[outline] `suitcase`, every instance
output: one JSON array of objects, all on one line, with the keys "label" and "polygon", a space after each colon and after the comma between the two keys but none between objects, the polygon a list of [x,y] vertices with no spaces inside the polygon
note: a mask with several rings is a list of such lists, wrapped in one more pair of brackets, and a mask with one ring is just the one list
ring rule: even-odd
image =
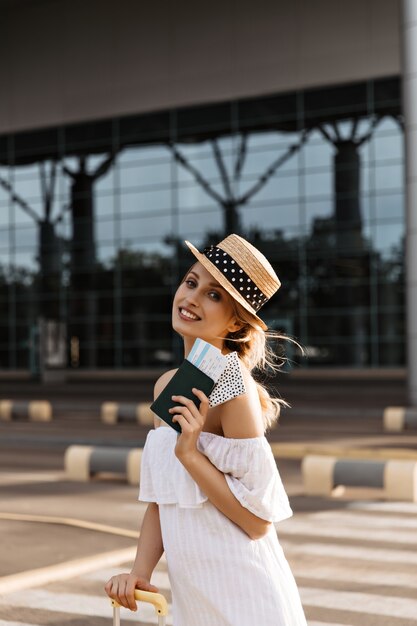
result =
[{"label": "suitcase", "polygon": [[[166,626],[166,618],[168,611],[168,606],[165,597],[161,594],[153,592],[149,592],[137,589],[135,591],[135,599],[138,601],[147,602],[153,604],[158,617],[158,626]],[[110,600],[113,607],[113,626],[120,626],[120,605],[114,600]]]}]

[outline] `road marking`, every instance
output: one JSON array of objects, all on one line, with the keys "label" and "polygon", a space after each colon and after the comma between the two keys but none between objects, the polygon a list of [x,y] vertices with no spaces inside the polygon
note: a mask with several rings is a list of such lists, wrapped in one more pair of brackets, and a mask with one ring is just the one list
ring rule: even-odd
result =
[{"label": "road marking", "polygon": [[[6,596],[0,596],[0,605],[11,607],[23,607],[31,609],[44,610],[56,612],[60,612],[72,615],[78,615],[110,618],[112,614],[112,610],[110,601],[103,592],[103,596],[87,596],[83,594],[59,593],[55,593],[43,589],[39,590],[28,590],[24,594],[18,593],[13,593]],[[131,612],[125,609],[121,609],[122,621],[134,621],[138,622],[138,615],[141,620],[151,622],[155,620],[156,615],[154,607],[146,603],[139,603],[139,608],[137,613]],[[172,617],[169,612],[166,622],[168,626],[172,626]]]},{"label": "road marking", "polygon": [[309,621],[308,624],[308,626],[351,626],[347,624],[333,623],[317,621]]},{"label": "road marking", "polygon": [[314,556],[325,557],[332,557],[346,559],[350,559],[388,563],[412,564],[417,565],[417,553],[405,550],[394,550],[375,548],[360,547],[327,543],[300,543],[299,541],[283,540],[281,544],[286,554],[302,555],[307,554]]},{"label": "road marking", "polygon": [[417,574],[398,572],[389,572],[378,569],[371,571],[368,565],[360,567],[354,567],[350,565],[346,568],[346,563],[340,563],[340,566],[322,565],[318,568],[316,563],[312,564],[307,562],[292,565],[292,571],[295,577],[312,579],[313,580],[345,582],[347,586],[353,583],[365,585],[382,585],[412,589],[417,589]]},{"label": "road marking", "polygon": [[0,620],[0,626],[39,626],[39,623],[38,625],[19,622],[12,622],[8,621]]},{"label": "road marking", "polygon": [[397,502],[370,502],[366,501],[364,502],[355,502],[347,503],[347,508],[349,509],[371,511],[378,511],[398,513],[406,513],[417,514],[417,503]]},{"label": "road marking", "polygon": [[[380,441],[374,437],[367,440],[359,439],[350,440],[342,439],[323,444],[307,442],[294,443],[290,442],[283,443],[271,442],[271,448],[274,455],[278,461],[281,459],[301,459],[308,455],[317,455],[332,456],[340,458],[367,459],[389,460],[393,459],[404,460],[417,460],[417,451],[410,446],[415,445],[415,439],[409,441],[409,448],[382,447],[360,447],[366,444],[371,445]],[[402,441],[399,437],[398,442]]]},{"label": "road marking", "polygon": [[[83,574],[102,567],[107,567],[135,559],[136,549],[132,547],[114,551],[99,554],[89,557],[69,561],[59,564],[27,571],[12,575],[6,576],[0,578],[0,594],[4,594],[33,587],[37,587],[51,583],[60,580],[66,580]],[[22,593],[22,598],[26,595]]]},{"label": "road marking", "polygon": [[2,486],[23,484],[27,483],[50,482],[62,481],[66,474],[62,471],[60,472],[39,472],[35,473],[17,472],[12,473],[10,472],[2,472],[0,476],[0,485]]},{"label": "road marking", "polygon": [[402,518],[384,515],[368,515],[365,513],[361,513],[347,512],[342,515],[338,512],[332,511],[324,511],[307,515],[309,519],[322,520],[328,522],[336,521],[338,522],[343,521],[343,525],[361,526],[365,525],[373,529],[376,527],[394,529],[402,528],[409,529],[417,529],[417,518]]},{"label": "road marking", "polygon": [[[106,583],[111,577],[131,570],[132,561],[131,560],[128,567],[106,568],[83,576],[83,579],[93,581]],[[159,570],[154,570],[151,580],[151,583],[163,591],[170,590],[170,584],[168,574],[167,572]]]},{"label": "road marking", "polygon": [[25,623],[19,622],[12,622],[8,621],[0,620],[0,626],[40,626],[38,625]]},{"label": "road marking", "polygon": [[[417,533],[403,531],[399,532],[371,527],[366,528],[342,527],[337,527],[333,524],[329,524],[321,523],[316,526],[306,519],[306,521],[295,518],[289,520],[277,523],[278,538],[282,535],[303,535],[321,537],[324,539],[329,537],[341,539],[358,539],[366,541],[367,543],[378,542],[399,543],[408,544],[417,548]],[[343,524],[343,519],[341,516],[339,523]]]},{"label": "road marking", "polygon": [[354,592],[335,591],[327,589],[319,588],[300,587],[300,592],[302,600],[304,606],[312,606],[322,608],[332,609],[340,611],[344,610],[364,614],[381,615],[386,617],[390,617],[407,619],[415,619],[417,612],[417,600],[408,599],[396,597]]},{"label": "road marking", "polygon": [[117,535],[137,539],[139,535],[138,530],[131,530],[107,525],[91,521],[67,517],[37,515],[5,512],[0,512],[0,520],[47,524],[54,524],[67,526]]}]

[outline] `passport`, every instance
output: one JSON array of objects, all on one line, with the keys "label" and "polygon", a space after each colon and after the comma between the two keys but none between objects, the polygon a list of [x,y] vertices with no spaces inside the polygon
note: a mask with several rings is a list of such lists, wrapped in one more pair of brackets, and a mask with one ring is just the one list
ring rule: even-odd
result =
[{"label": "passport", "polygon": [[172,400],[172,395],[181,395],[193,400],[198,409],[201,401],[193,394],[192,389],[196,388],[204,392],[209,399],[209,406],[213,407],[223,403],[239,395],[246,393],[246,389],[237,352],[233,352],[226,355],[222,354],[220,349],[197,337],[189,354],[167,385],[151,405],[151,410],[161,419],[179,433],[183,432],[178,422],[173,422],[174,415],[169,413],[169,409],[179,405]]},{"label": "passport", "polygon": [[182,432],[181,427],[178,422],[172,422],[174,415],[169,413],[169,409],[179,405],[179,403],[172,400],[172,395],[182,395],[193,400],[198,409],[200,405],[200,400],[193,394],[192,389],[194,387],[202,391],[209,396],[215,385],[215,381],[186,359],[185,359],[167,385],[156,399],[151,405],[150,409],[160,418],[180,434]]}]

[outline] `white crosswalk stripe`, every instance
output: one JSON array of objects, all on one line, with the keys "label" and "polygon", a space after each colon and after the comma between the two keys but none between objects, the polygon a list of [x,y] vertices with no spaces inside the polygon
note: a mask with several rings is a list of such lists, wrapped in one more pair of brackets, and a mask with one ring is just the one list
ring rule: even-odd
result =
[{"label": "white crosswalk stripe", "polygon": [[[56,593],[42,589],[27,591],[23,594],[14,592],[6,597],[0,598],[0,606],[6,604],[17,608],[22,607],[33,609],[42,609],[48,611],[57,611],[72,615],[76,615],[102,617],[110,617],[112,609],[109,600],[104,596],[85,596],[84,594],[64,593]],[[123,620],[138,622],[138,614],[142,621],[151,622],[155,619],[155,612],[152,606],[142,602],[137,616],[134,612],[123,609]],[[172,623],[172,619],[169,615],[166,621],[168,626]]]},{"label": "white crosswalk stripe", "polygon": [[417,503],[411,502],[401,502],[389,501],[385,502],[361,501],[355,501],[347,504],[347,508],[357,510],[382,512],[395,513],[409,513],[417,515]]},{"label": "white crosswalk stripe", "polygon": [[390,520],[390,527],[376,528],[374,526],[363,524],[357,527],[336,525],[334,521],[325,523],[321,521],[315,523],[310,519],[291,519],[278,524],[278,536],[282,533],[285,535],[296,535],[325,536],[340,539],[355,539],[365,541],[369,543],[384,542],[407,544],[415,550],[417,549],[417,532],[396,531],[394,521]]},{"label": "white crosswalk stripe", "polygon": [[302,602],[310,606],[317,606],[321,608],[327,608],[352,611],[362,614],[369,613],[373,615],[390,616],[395,618],[414,619],[417,615],[417,600],[394,597],[383,597],[373,594],[337,591],[321,589],[319,595],[316,588],[310,588],[300,587]]},{"label": "white crosswalk stripe", "polygon": [[[382,503],[356,502],[334,510],[297,514],[291,519],[277,525],[279,537],[298,583],[309,626],[362,626],[366,623],[377,625],[382,617],[391,626],[417,626],[417,540],[415,511],[413,507],[384,506],[399,503]],[[112,568],[107,565],[66,581],[6,594],[0,597],[0,626],[46,626],[59,620],[53,615],[65,613],[71,616],[73,626],[82,626],[94,617],[111,619],[111,604],[102,592],[104,583],[113,575],[130,569],[131,561]],[[151,580],[169,600],[169,616],[166,624],[172,625],[171,595],[166,560],[162,558]],[[150,626],[158,621],[151,605],[141,604],[137,614],[122,609],[122,622],[135,622],[139,625]]]},{"label": "white crosswalk stripe", "polygon": [[302,555],[309,555],[321,557],[331,557],[345,559],[352,559],[364,561],[378,561],[386,563],[393,563],[417,565],[417,551],[397,550],[389,550],[376,548],[360,547],[330,543],[304,543],[297,540],[297,538],[291,538],[291,540],[286,539],[280,541],[287,554]]},{"label": "white crosswalk stripe", "polygon": [[0,620],[0,626],[37,626],[36,624],[32,624],[20,622],[12,622],[8,621]]}]

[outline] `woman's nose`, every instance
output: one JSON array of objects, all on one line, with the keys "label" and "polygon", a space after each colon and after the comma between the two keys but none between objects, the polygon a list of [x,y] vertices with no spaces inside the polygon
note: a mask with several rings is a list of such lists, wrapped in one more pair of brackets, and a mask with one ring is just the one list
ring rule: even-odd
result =
[{"label": "woman's nose", "polygon": [[199,305],[199,295],[197,291],[198,290],[193,290],[191,293],[187,294],[186,300],[187,304],[192,305],[190,306],[198,307]]}]

